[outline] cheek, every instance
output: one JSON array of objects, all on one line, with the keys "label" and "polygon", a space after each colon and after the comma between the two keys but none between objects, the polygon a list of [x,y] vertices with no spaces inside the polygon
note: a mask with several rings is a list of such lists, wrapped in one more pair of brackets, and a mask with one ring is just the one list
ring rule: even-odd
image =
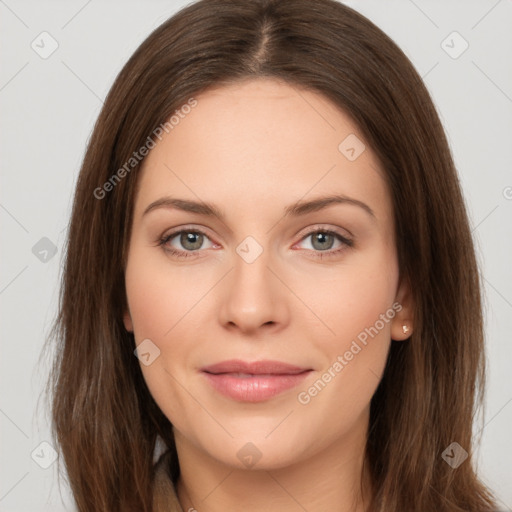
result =
[{"label": "cheek", "polygon": [[[329,329],[325,329],[321,339],[327,353],[331,354],[342,349],[366,329],[372,327],[387,310],[392,307],[396,294],[398,279],[398,268],[394,248],[384,243],[373,245],[372,250],[362,251],[347,259],[347,263],[334,268],[328,275],[323,271],[307,279],[301,278],[305,284],[300,293],[307,301],[313,311],[318,312],[318,316]],[[390,322],[379,321],[377,327],[384,337],[390,335]],[[389,312],[394,316],[393,311]]]},{"label": "cheek", "polygon": [[191,274],[179,269],[173,269],[161,255],[157,254],[154,248],[149,250],[133,248],[126,271],[126,289],[131,317],[133,322],[136,341],[149,338],[158,345],[164,344],[164,339],[168,339],[187,315],[195,306],[206,291],[207,285],[201,276],[196,273],[192,283],[190,278]]},{"label": "cheek", "polygon": [[[331,306],[331,317],[333,321],[333,329],[336,338],[343,344],[349,339],[359,339],[364,342],[364,335],[359,336],[377,324],[377,329],[385,336],[390,334],[390,321],[383,322],[378,319],[392,306],[395,294],[394,280],[388,279],[390,270],[372,269],[366,269],[360,272],[355,272],[346,278],[343,283],[338,283],[341,288],[341,292],[336,293],[337,299],[333,297],[331,304],[336,304],[336,307]],[[392,316],[388,313],[387,317]]]},{"label": "cheek", "polygon": [[190,397],[180,383],[186,383],[187,373],[192,366],[191,359],[194,353],[195,319],[203,313],[201,299],[212,285],[212,276],[208,277],[196,271],[191,283],[191,273],[176,268],[171,271],[168,262],[151,251],[136,247],[131,251],[125,277],[126,289],[136,345],[148,339],[156,346],[158,355],[151,364],[146,365],[141,362],[141,371],[151,394],[166,416],[173,419],[173,423],[178,426],[185,418],[190,405]]},{"label": "cheek", "polygon": [[349,266],[337,272],[325,285],[319,295],[321,302],[317,303],[317,308],[323,312],[323,320],[333,331],[317,339],[317,348],[322,352],[324,364],[310,387],[302,389],[302,395],[298,395],[299,404],[311,406],[321,418],[323,409],[331,415],[335,424],[345,423],[349,417],[354,419],[367,407],[378,385],[384,369],[391,341],[391,323],[399,307],[395,302],[396,289],[398,278],[398,269],[393,249],[382,245],[382,250],[368,253]]}]

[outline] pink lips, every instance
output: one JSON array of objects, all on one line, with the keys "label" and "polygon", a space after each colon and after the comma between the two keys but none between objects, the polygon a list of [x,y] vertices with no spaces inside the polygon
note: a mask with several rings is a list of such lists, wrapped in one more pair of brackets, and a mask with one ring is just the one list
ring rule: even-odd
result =
[{"label": "pink lips", "polygon": [[213,387],[219,392],[235,400],[249,402],[257,402],[266,400],[298,385],[310,372],[311,368],[304,368],[277,361],[264,361],[246,362],[239,360],[229,360],[200,369]]}]

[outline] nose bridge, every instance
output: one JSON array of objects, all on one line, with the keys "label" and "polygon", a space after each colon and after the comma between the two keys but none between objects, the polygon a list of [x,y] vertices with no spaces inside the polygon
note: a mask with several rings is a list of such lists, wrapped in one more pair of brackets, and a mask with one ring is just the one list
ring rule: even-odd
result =
[{"label": "nose bridge", "polygon": [[244,331],[253,330],[265,324],[278,324],[285,321],[287,309],[284,295],[279,282],[268,267],[272,268],[272,254],[252,237],[247,237],[236,248],[233,259],[233,270],[227,281],[227,287],[223,300],[221,320],[224,324],[234,324]]},{"label": "nose bridge", "polygon": [[271,258],[268,250],[264,250],[262,246],[253,240],[243,241],[236,249],[236,254],[234,258],[234,267],[232,287],[232,292],[238,300],[238,304],[249,312],[263,309],[264,303],[272,302],[273,298],[273,283],[271,283],[272,275],[268,268]]},{"label": "nose bridge", "polygon": [[246,242],[239,245],[236,250],[236,254],[234,258],[234,268],[233,277],[235,286],[239,285],[240,291],[247,291],[249,297],[255,293],[268,293],[271,286],[270,279],[271,273],[268,269],[271,259],[268,250],[259,249]]}]

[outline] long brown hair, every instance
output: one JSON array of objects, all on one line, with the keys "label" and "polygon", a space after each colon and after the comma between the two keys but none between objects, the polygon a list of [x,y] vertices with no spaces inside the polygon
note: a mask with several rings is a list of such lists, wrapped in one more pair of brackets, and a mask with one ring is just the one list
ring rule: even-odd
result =
[{"label": "long brown hair", "polygon": [[[391,190],[401,279],[409,280],[415,306],[413,335],[408,342],[393,342],[383,378],[371,402],[370,425],[365,463],[370,469],[374,493],[370,511],[485,512],[495,509],[492,493],[478,481],[473,465],[472,424],[477,405],[482,403],[484,378],[483,331],[479,276],[465,207],[452,157],[440,120],[422,80],[399,47],[375,25],[355,11],[334,0],[201,0],[183,9],[154,31],[140,46],[121,71],[107,97],[92,134],[77,183],[63,275],[59,315],[52,334],[58,341],[58,352],[51,380],[54,432],[62,452],[72,492],[80,511],[150,511],[153,480],[153,452],[159,436],[172,452],[174,477],[180,472],[170,423],[155,403],[146,386],[134,351],[134,337],[124,329],[122,318],[126,305],[124,274],[140,162],[124,165],[182,105],[208,88],[255,77],[274,77],[295,87],[318,91],[350,115],[379,159]],[[469,453],[469,458],[454,470],[441,456],[453,441]]]}]

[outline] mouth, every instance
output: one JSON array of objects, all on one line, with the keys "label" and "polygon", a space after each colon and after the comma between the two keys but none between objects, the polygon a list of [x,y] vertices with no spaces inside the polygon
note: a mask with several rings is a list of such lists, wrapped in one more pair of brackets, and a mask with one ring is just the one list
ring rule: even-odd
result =
[{"label": "mouth", "polygon": [[311,369],[277,361],[264,361],[246,362],[239,360],[230,360],[202,368],[201,371],[213,388],[218,392],[234,400],[245,402],[259,402],[267,400],[299,385],[313,370]]}]

